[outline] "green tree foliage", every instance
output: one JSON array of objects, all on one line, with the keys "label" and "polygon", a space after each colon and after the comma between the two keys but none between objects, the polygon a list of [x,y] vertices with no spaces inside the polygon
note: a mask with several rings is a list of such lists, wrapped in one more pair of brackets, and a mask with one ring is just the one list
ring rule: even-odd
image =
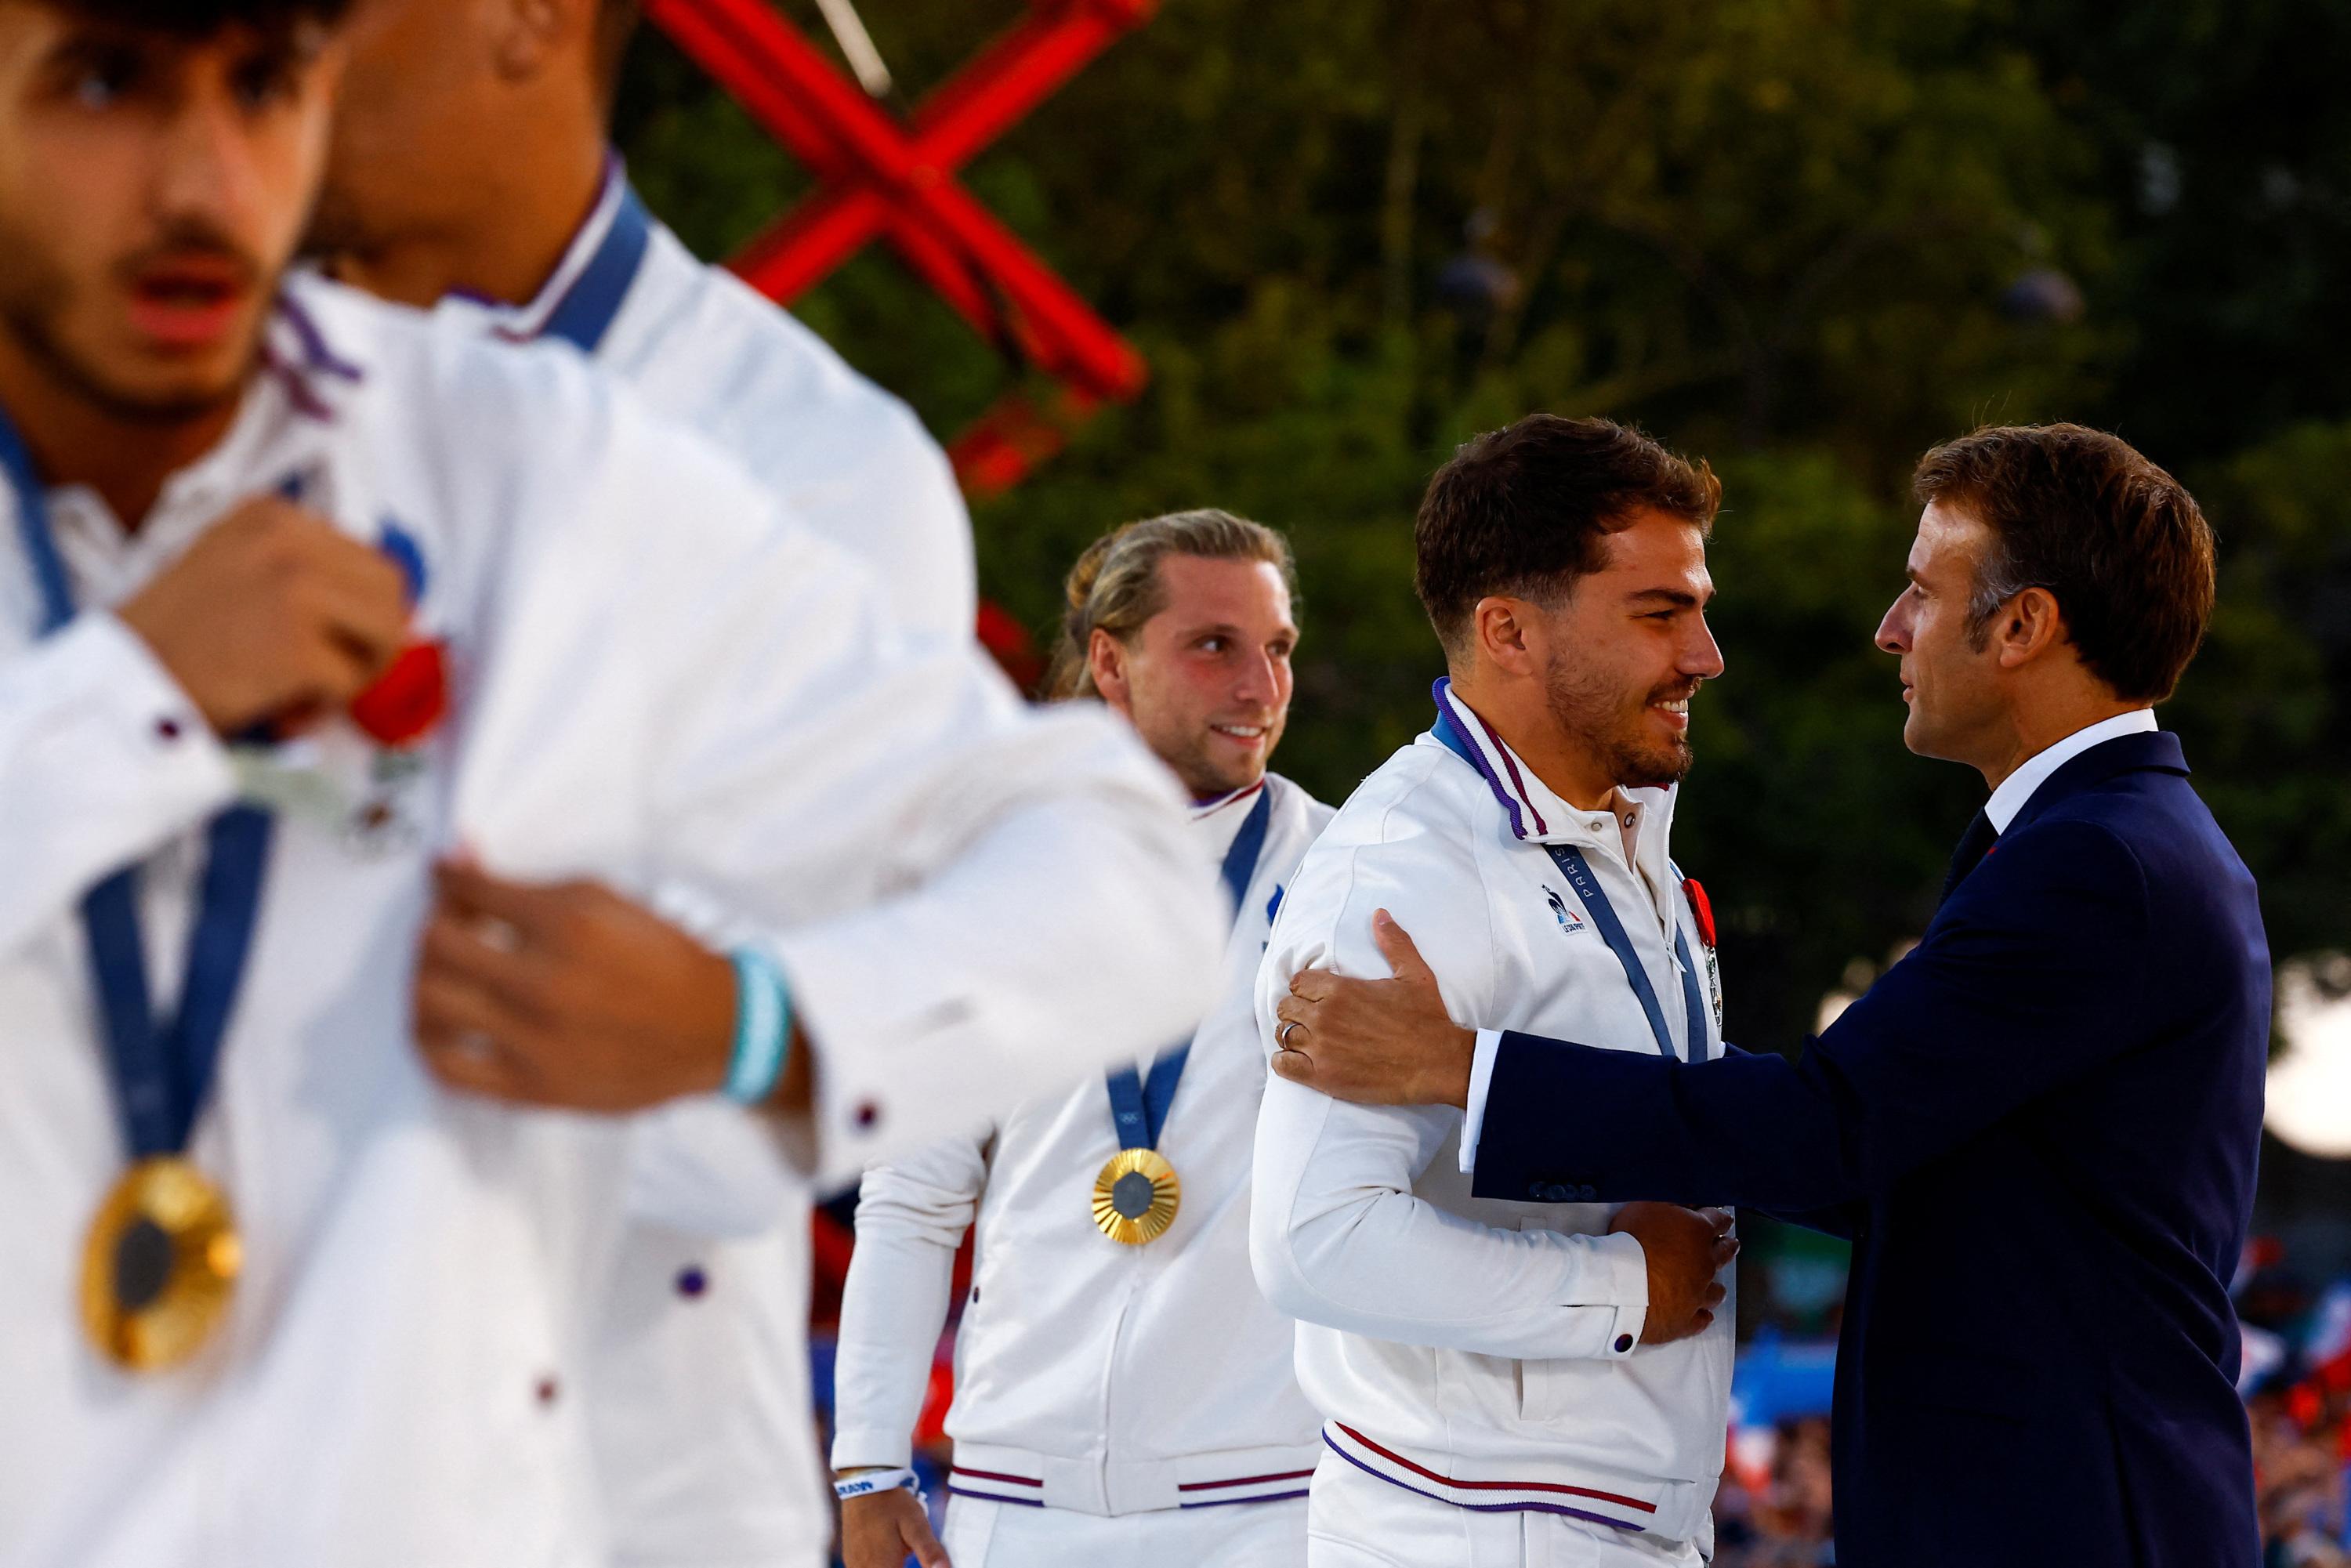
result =
[{"label": "green tree foliage", "polygon": [[[2344,667],[2350,426],[2351,378],[2293,329],[2301,304],[2340,314],[2344,184],[2341,95],[2316,89],[2266,105],[2271,64],[2297,82],[2326,67],[2295,53],[2319,3],[2130,8],[1939,0],[1733,0],[1686,7],[1623,0],[1166,0],[1164,10],[974,165],[970,185],[1144,350],[1155,379],[1144,399],[1082,427],[1067,454],[977,516],[987,592],[1047,634],[1068,560],[1107,525],[1173,507],[1218,503],[1290,529],[1307,588],[1307,637],[1285,769],[1333,800],[1423,725],[1438,655],[1410,593],[1410,515],[1427,476],[1463,437],[1537,408],[1634,419],[1721,469],[1728,497],[1711,551],[1729,674],[1701,696],[1677,852],[1723,909],[1734,1036],[1791,1045],[1848,968],[1878,965],[1927,919],[1948,848],[1981,794],[1971,775],[1907,755],[1890,661],[1869,646],[1915,521],[1906,477],[1923,447],[1982,421],[2111,420],[2203,486],[2228,541],[2227,600],[2212,647],[2176,709],[2209,795],[2267,883],[2282,952],[2343,942],[2329,888],[2351,860],[2330,695]],[[807,179],[663,40],[648,37],[631,63],[619,133],[645,194],[705,255],[725,255],[807,188]],[[802,317],[949,435],[1024,374],[876,251],[800,302]],[[865,20],[904,82],[934,83],[1015,15],[1015,0],[864,0]],[[2279,379],[2241,387],[2222,349],[2255,344]],[[2260,105],[2259,146],[2232,144],[2235,117]],[[778,0],[820,37],[812,0]]]}]

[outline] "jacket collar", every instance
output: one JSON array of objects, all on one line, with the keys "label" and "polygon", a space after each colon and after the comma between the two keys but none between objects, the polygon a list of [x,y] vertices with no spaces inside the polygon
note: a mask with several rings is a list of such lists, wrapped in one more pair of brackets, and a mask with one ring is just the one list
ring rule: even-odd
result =
[{"label": "jacket collar", "polygon": [[2011,833],[2028,825],[2066,798],[2092,789],[2112,778],[2132,771],[2161,771],[2186,778],[2190,772],[2177,736],[2168,731],[2124,735],[2095,746],[2069,760],[2051,775],[2021,807],[2007,830]]},{"label": "jacket collar", "polygon": [[[1553,792],[1478,713],[1451,691],[1449,678],[1439,678],[1432,689],[1438,715],[1429,737],[1476,769],[1501,808],[1511,836],[1521,841],[1541,844],[1599,845],[1614,857],[1623,859],[1622,839],[1610,810],[1595,811],[1574,806]],[[1617,790],[1617,799],[1641,812],[1642,870],[1662,884],[1669,878],[1666,850],[1677,793],[1675,787]]]},{"label": "jacket collar", "polygon": [[492,336],[503,341],[525,344],[546,337],[562,340],[592,355],[598,350],[643,270],[652,235],[653,220],[629,183],[617,154],[609,154],[599,196],[548,281],[534,299],[517,306],[505,305],[461,291],[442,301],[442,308],[477,312]]}]

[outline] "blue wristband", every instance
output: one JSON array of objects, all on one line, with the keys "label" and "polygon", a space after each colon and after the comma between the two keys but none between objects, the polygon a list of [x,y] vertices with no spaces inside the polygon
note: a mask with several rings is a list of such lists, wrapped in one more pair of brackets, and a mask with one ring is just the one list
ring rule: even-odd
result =
[{"label": "blue wristband", "polygon": [[772,1094],[787,1063],[792,1030],[789,991],[779,967],[764,953],[746,945],[729,955],[737,980],[737,1009],[734,1047],[723,1092],[727,1099],[747,1106],[761,1104]]}]

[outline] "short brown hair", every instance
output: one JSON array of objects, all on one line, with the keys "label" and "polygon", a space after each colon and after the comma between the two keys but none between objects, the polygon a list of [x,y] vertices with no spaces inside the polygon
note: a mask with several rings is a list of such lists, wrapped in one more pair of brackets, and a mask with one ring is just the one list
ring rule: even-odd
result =
[{"label": "short brown hair", "polygon": [[1293,600],[1298,596],[1294,564],[1288,540],[1273,528],[1219,509],[1200,507],[1126,524],[1096,540],[1081,556],[1066,579],[1064,621],[1045,690],[1051,700],[1096,695],[1088,654],[1092,633],[1100,629],[1125,643],[1165,607],[1166,591],[1157,567],[1168,556],[1260,561],[1277,566]]},{"label": "short brown hair", "polygon": [[1466,644],[1470,616],[1479,600],[1499,593],[1554,601],[1602,564],[1602,539],[1643,510],[1661,511],[1708,530],[1719,504],[1720,484],[1706,463],[1685,460],[1641,432],[1608,420],[1536,413],[1466,443],[1431,481],[1417,515],[1416,588],[1447,654],[1458,657]]},{"label": "short brown hair", "polygon": [[2072,424],[1983,428],[1928,452],[1917,466],[1915,486],[1918,500],[1959,509],[1990,528],[1995,540],[1979,565],[1969,612],[1976,643],[1980,648],[2000,609],[2026,589],[2040,587],[2054,596],[2067,634],[2085,666],[2125,701],[2160,702],[2170,695],[2206,633],[2216,595],[2215,537],[2193,497],[2165,471],[2113,434]]}]

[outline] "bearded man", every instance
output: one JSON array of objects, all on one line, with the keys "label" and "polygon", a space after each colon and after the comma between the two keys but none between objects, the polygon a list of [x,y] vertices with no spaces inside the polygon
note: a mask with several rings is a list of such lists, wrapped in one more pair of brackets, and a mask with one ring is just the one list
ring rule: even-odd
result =
[{"label": "bearded man", "polygon": [[[1366,779],[1303,860],[1273,934],[1257,986],[1259,1030],[1269,1051],[1313,1046],[1287,1011],[1292,976],[1304,967],[1363,977],[1405,963],[1404,928],[1420,938],[1409,968],[1463,1015],[1578,1039],[1617,1051],[1703,1062],[1721,1054],[1719,1007],[1699,957],[1708,932],[1667,849],[1677,784],[1688,765],[1688,697],[1724,664],[1707,626],[1706,538],[1719,493],[1712,474],[1613,422],[1534,415],[1468,444],[1433,480],[1416,524],[1417,588],[1447,658],[1433,727]],[[1549,1182],[1501,1194],[1471,1186],[1478,1132],[1456,1107],[1353,1105],[1282,1077],[1268,1083],[1259,1125],[1251,1217],[1254,1271],[1272,1303],[1301,1320],[1295,1354],[1301,1386],[1323,1416],[1326,1451],[1311,1484],[1308,1563],[1313,1566],[1699,1563],[1711,1554],[1709,1508],[1722,1458],[1733,1331],[1718,1275],[1735,1251],[1727,1217],[1645,1202],[1610,1206],[1590,1188]]]}]

